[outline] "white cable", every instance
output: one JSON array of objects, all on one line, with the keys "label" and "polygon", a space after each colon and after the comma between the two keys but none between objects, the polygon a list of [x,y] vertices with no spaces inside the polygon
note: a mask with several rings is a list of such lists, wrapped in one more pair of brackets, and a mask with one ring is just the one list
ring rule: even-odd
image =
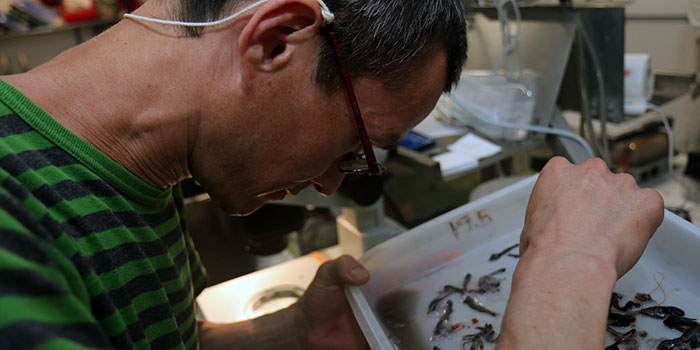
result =
[{"label": "white cable", "polygon": [[[184,26],[189,27],[206,27],[219,25],[230,21],[236,18],[269,0],[258,0],[229,16],[219,20],[208,22],[187,22],[154,18],[127,13],[123,15],[126,18],[135,19],[160,24]],[[325,3],[321,0],[317,0],[321,8],[321,12],[324,19],[324,23],[330,23],[334,21],[334,14],[330,11]]]},{"label": "white cable", "polygon": [[678,207],[685,209],[692,195],[692,187],[686,183],[687,180],[680,174],[674,171],[673,166],[674,142],[673,133],[669,122],[667,116],[660,107],[649,103],[647,103],[647,109],[650,110],[655,111],[661,118],[668,135],[668,171],[671,178],[674,181],[685,190],[684,197],[684,202]]},{"label": "white cable", "polygon": [[[469,113],[482,122],[493,126],[512,129],[529,131],[534,132],[557,135],[571,139],[579,144],[583,148],[590,158],[594,158],[595,156],[590,146],[584,138],[573,132],[566,130],[554,128],[550,128],[531,125],[519,124],[488,119],[478,115],[477,113]],[[450,99],[466,111],[470,109],[454,99]]]},{"label": "white cable", "polygon": [[325,24],[329,24],[333,22],[335,18],[334,14],[333,13],[327,6],[323,0],[317,0],[321,8],[322,16],[324,18],[324,22]]},{"label": "white cable", "polygon": [[697,28],[700,28],[700,1],[698,0],[689,0],[688,18],[690,23]]},{"label": "white cable", "polygon": [[[590,56],[595,73],[598,86],[599,102],[599,118],[601,126],[600,144],[599,151],[601,157],[610,167],[611,163],[609,157],[609,148],[606,129],[606,125],[608,120],[606,101],[607,100],[604,80],[601,68],[601,64],[594,46],[583,24],[581,16],[577,16],[577,22],[578,30]],[[593,129],[590,130],[590,135],[596,145],[599,144]],[[579,79],[584,79],[584,77],[580,77]]]},{"label": "white cable", "polygon": [[648,103],[647,105],[647,109],[655,111],[661,118],[668,135],[668,170],[671,177],[676,178],[676,175],[673,168],[674,142],[673,133],[666,115],[659,106]]},{"label": "white cable", "polygon": [[269,0],[259,0],[247,6],[233,14],[225,18],[219,20],[208,22],[188,22],[169,20],[160,19],[137,15],[128,13],[123,15],[126,18],[138,19],[149,22],[161,24],[171,25],[175,25],[191,27],[199,27],[214,26],[219,25],[225,23],[234,19]]},{"label": "white cable", "polygon": [[[494,68],[494,73],[497,74],[504,64],[504,59],[508,61],[507,66],[504,70],[504,76],[510,80],[514,80],[522,75],[522,66],[518,59],[518,75],[515,74],[515,60],[514,53],[518,53],[519,58],[519,44],[521,20],[521,15],[517,3],[513,0],[493,0],[495,6],[498,14],[498,19],[500,23],[502,38],[502,49],[497,63]],[[510,19],[507,11],[505,7],[509,3],[512,5],[516,21],[515,33],[511,33]]]}]

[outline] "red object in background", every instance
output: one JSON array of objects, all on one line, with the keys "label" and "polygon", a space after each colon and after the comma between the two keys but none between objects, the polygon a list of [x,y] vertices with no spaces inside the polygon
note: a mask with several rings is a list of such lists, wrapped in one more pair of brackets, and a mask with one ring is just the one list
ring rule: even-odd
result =
[{"label": "red object in background", "polygon": [[63,1],[60,7],[60,13],[63,19],[67,22],[76,22],[80,21],[93,20],[98,18],[98,14],[94,0],[90,2],[90,7],[86,9],[81,9],[73,11],[66,10],[65,1]]}]

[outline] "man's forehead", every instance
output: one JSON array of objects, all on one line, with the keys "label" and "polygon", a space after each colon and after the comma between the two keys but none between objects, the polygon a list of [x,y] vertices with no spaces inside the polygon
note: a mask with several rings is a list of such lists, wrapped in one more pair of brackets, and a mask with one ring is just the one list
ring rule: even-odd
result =
[{"label": "man's forehead", "polygon": [[401,87],[397,89],[379,89],[369,96],[366,104],[360,106],[366,108],[371,120],[365,120],[371,140],[379,148],[394,148],[405,134],[431,113],[443,91],[447,73],[447,53],[443,50],[437,50],[424,60],[424,64],[414,71],[407,82]]}]

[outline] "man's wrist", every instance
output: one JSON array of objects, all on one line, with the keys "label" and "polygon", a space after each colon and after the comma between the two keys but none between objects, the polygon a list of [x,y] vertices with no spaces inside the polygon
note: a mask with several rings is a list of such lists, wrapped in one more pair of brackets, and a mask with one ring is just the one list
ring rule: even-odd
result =
[{"label": "man's wrist", "polygon": [[528,278],[535,274],[540,274],[545,271],[553,276],[566,277],[571,274],[577,275],[581,278],[587,278],[595,280],[606,285],[613,285],[617,279],[616,264],[614,259],[608,251],[602,250],[595,253],[579,251],[566,251],[558,247],[549,247],[544,244],[538,244],[538,242],[529,243],[527,250],[522,255],[514,276],[514,282],[521,277]]},{"label": "man's wrist", "polygon": [[520,263],[535,268],[556,268],[561,270],[568,269],[578,270],[585,267],[586,271],[597,274],[602,274],[608,277],[614,282],[617,278],[617,257],[614,251],[614,242],[595,242],[591,241],[585,242],[578,241],[568,242],[555,234],[539,235],[529,240],[527,244],[527,248],[520,259]]},{"label": "man's wrist", "polygon": [[523,254],[514,274],[511,294],[503,323],[502,333],[499,339],[499,349],[532,349],[541,348],[542,339],[548,339],[549,348],[585,349],[602,348],[609,300],[617,277],[614,263],[601,256],[539,249],[543,247],[529,246]]}]

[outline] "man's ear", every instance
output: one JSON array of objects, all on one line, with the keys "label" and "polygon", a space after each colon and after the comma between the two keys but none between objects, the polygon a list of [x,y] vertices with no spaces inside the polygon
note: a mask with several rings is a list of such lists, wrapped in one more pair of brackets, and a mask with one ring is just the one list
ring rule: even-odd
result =
[{"label": "man's ear", "polygon": [[245,25],[238,39],[238,48],[240,56],[247,64],[260,71],[270,72],[281,69],[289,62],[295,53],[302,45],[315,38],[323,21],[318,4],[315,0],[272,0],[259,7],[253,16]]}]

